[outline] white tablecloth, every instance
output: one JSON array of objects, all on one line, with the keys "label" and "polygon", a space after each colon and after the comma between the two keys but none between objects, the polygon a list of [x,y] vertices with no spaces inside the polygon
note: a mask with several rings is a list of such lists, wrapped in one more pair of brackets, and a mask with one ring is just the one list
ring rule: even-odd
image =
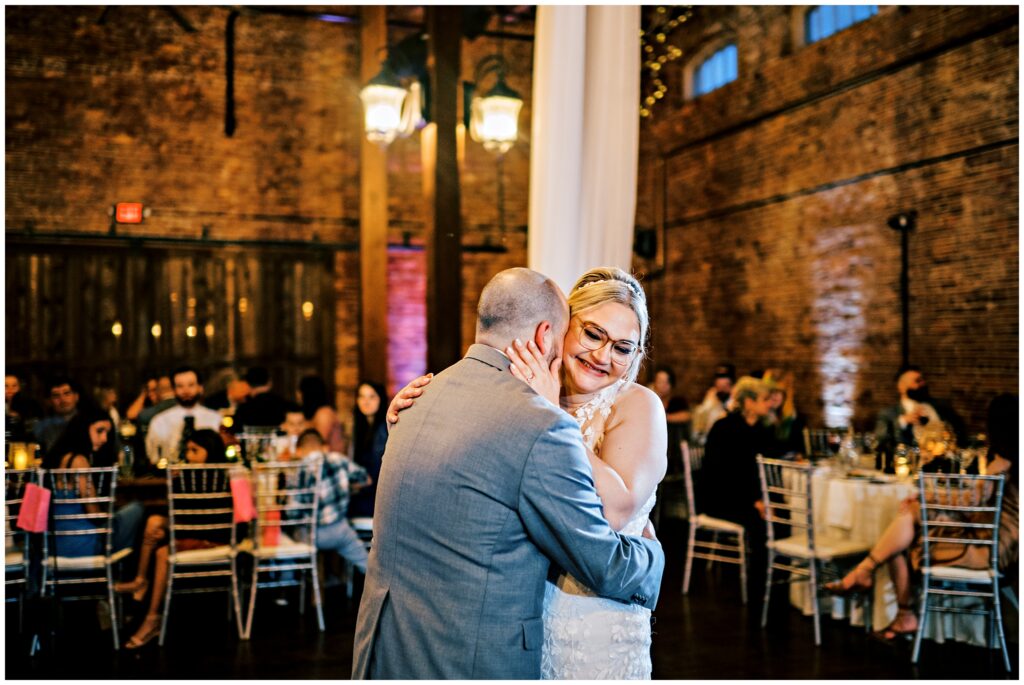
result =
[{"label": "white tablecloth", "polygon": [[[814,470],[812,477],[812,496],[814,503],[814,521],[816,532],[856,540],[872,545],[898,513],[901,501],[916,494],[914,482],[893,479],[887,482],[837,477],[828,466]],[[949,639],[980,645],[986,645],[984,617],[979,616],[931,613],[924,636],[940,642]],[[872,624],[874,630],[881,630],[895,619],[898,606],[887,564],[882,564],[875,573]],[[864,625],[863,611],[859,602],[849,602],[842,598],[832,598],[822,593],[819,599],[821,614],[842,620],[848,618],[853,625]],[[807,582],[791,584],[790,601],[808,616],[813,614]]]}]

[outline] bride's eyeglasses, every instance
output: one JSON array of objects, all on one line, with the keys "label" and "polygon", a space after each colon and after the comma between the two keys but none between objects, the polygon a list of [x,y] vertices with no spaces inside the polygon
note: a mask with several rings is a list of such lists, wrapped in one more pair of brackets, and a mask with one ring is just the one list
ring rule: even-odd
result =
[{"label": "bride's eyeglasses", "polygon": [[629,364],[638,352],[640,346],[636,342],[624,339],[620,340],[611,340],[606,331],[592,322],[579,322],[580,332],[578,338],[581,345],[588,350],[595,351],[602,349],[611,342],[611,361],[621,366],[625,366]]}]

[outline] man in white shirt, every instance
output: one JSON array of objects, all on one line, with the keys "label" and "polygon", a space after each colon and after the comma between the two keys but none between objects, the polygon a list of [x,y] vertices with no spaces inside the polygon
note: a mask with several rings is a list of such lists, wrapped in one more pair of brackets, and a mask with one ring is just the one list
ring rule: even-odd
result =
[{"label": "man in white shirt", "polygon": [[152,464],[157,464],[162,458],[171,463],[179,460],[182,449],[182,435],[186,425],[186,418],[190,416],[193,430],[206,429],[219,430],[222,416],[216,411],[205,407],[200,404],[203,388],[200,375],[193,367],[183,366],[174,370],[171,375],[176,405],[156,415],[150,423],[145,442],[147,456]]},{"label": "man in white shirt", "polygon": [[713,385],[707,391],[700,405],[693,411],[692,420],[692,432],[695,437],[707,435],[714,423],[728,414],[727,404],[735,382],[735,368],[732,364],[724,363],[716,366]]}]

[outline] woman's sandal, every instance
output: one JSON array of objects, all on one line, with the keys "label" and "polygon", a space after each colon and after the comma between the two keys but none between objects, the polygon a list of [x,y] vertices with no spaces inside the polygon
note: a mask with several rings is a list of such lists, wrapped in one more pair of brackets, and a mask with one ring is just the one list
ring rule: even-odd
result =
[{"label": "woman's sandal", "polygon": [[[873,575],[875,570],[881,563],[869,554],[866,558],[859,563],[854,569],[841,580],[827,583],[822,587],[828,592],[834,595],[843,596],[866,592],[873,587]],[[844,586],[844,581],[853,575],[853,582],[848,586]],[[865,564],[870,564],[870,568],[864,568]]]},{"label": "woman's sandal", "polygon": [[[882,630],[872,633],[872,636],[884,642],[890,643],[899,638],[910,640],[918,631],[918,622],[911,606],[906,606],[900,605],[896,616],[889,626]],[[910,629],[896,627],[907,614],[914,617],[914,627]]]},{"label": "woman's sandal", "polygon": [[131,581],[114,583],[114,591],[118,593],[131,593],[133,601],[138,602],[143,601],[149,588],[149,581],[146,579],[136,579]]},{"label": "woman's sandal", "polygon": [[152,620],[147,616],[139,630],[141,630],[149,622],[150,624],[149,629],[143,633],[136,632],[125,644],[125,648],[129,650],[133,650],[141,648],[159,636],[161,632],[161,618],[158,616]]}]

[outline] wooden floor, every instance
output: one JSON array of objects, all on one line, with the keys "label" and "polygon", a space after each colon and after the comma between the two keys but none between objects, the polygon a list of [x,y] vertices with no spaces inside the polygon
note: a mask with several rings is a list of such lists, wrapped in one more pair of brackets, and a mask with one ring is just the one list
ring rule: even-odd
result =
[{"label": "wooden floor", "polygon": [[[653,656],[655,679],[903,679],[1006,678],[998,652],[959,644],[925,642],[919,666],[910,665],[910,642],[886,645],[845,624],[825,618],[821,648],[813,647],[812,621],[789,607],[783,591],[773,603],[768,629],[759,628],[759,601],[744,609],[739,600],[738,579],[728,568],[708,575],[698,566],[689,597],[680,594],[681,544],[672,547],[654,627]],[[260,597],[251,641],[239,642],[232,624],[225,622],[225,602],[218,594],[175,597],[166,647],[158,649],[155,642],[138,653],[112,652],[110,634],[99,629],[94,604],[83,602],[65,609],[61,629],[53,640],[45,639],[43,653],[29,659],[27,637],[18,633],[17,611],[12,603],[6,606],[6,679],[239,678],[280,679],[347,679],[350,675],[353,631],[357,604],[345,598],[343,587],[331,587],[326,593],[326,633],[317,632],[314,611],[300,617],[296,609],[297,593],[293,591],[286,606],[278,606],[272,590]],[[683,522],[667,521],[660,534],[663,541],[683,539]],[[1018,644],[1010,644],[1014,666],[1011,678],[1018,678]]]}]

